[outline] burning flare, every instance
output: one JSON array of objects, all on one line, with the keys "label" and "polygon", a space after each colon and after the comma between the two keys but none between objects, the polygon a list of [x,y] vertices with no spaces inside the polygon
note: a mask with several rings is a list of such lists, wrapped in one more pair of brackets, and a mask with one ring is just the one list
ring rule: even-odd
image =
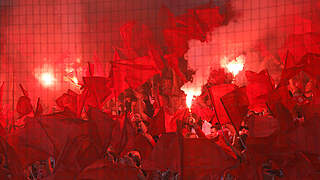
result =
[{"label": "burning flare", "polygon": [[239,72],[243,70],[244,66],[244,56],[242,55],[237,57],[236,56],[235,60],[233,60],[227,63],[225,62],[226,63],[221,63],[223,68],[224,66],[229,72],[233,74],[233,76],[236,76]]},{"label": "burning flare", "polygon": [[182,87],[181,90],[183,90],[185,92],[186,96],[186,104],[189,109],[189,111],[191,111],[192,101],[195,97],[200,95],[201,93],[201,88],[200,90],[185,88]]},{"label": "burning flare", "polygon": [[55,80],[54,76],[50,73],[46,72],[44,73],[42,73],[40,78],[43,85],[45,86],[49,86],[53,85],[53,84]]}]

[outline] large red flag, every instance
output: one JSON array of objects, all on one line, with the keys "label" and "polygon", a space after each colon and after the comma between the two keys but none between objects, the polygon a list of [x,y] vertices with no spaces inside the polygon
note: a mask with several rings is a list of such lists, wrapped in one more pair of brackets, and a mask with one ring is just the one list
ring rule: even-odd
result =
[{"label": "large red flag", "polygon": [[188,48],[188,40],[190,40],[191,39],[189,34],[182,28],[176,28],[176,27],[173,29],[164,29],[163,32],[166,45],[168,48],[168,54],[173,54],[177,56],[178,57],[180,57],[187,52]]},{"label": "large red flag", "polygon": [[59,154],[62,150],[68,139],[72,139],[76,137],[84,135],[88,135],[87,123],[86,122],[82,120],[77,118],[74,113],[66,111],[45,115],[39,117],[39,122],[41,126],[45,131],[47,135],[55,146],[55,155]]},{"label": "large red flag", "polygon": [[56,103],[59,107],[63,109],[67,108],[71,111],[75,113],[77,113],[78,109],[77,111],[77,100],[78,94],[73,91],[69,89],[68,89],[67,93],[64,93],[63,95],[56,99]]},{"label": "large red flag", "polygon": [[137,23],[138,22],[129,22],[122,26],[120,30],[120,34],[123,41],[124,47],[127,49],[133,50],[138,56],[144,56],[148,55],[149,51],[148,53],[150,47],[157,47],[156,43],[157,43],[154,39],[153,33],[150,30],[146,25]]},{"label": "large red flag", "polygon": [[128,142],[132,140],[132,138],[134,138],[136,134],[132,125],[129,121],[128,117],[126,115],[122,115],[124,116],[118,118],[115,125],[114,129],[112,133],[112,138],[111,142],[112,150],[115,154],[120,155],[126,147]]},{"label": "large red flag", "polygon": [[165,125],[165,112],[163,108],[160,108],[160,109],[156,115],[155,114],[153,118],[151,118],[150,122],[150,126],[148,128],[148,132],[152,135],[158,135],[166,132]]},{"label": "large red flag", "polygon": [[111,77],[113,82],[113,86],[117,92],[117,94],[121,93],[122,92],[127,88],[129,87],[135,89],[140,86],[156,74],[159,73],[158,69],[152,56],[143,56],[145,57],[140,57],[135,59],[125,60],[126,59],[121,60],[117,60],[112,62],[112,70]]},{"label": "large red flag", "polygon": [[273,90],[274,86],[271,78],[266,70],[260,71],[262,72],[257,73],[250,71],[246,71],[247,83],[247,94],[249,101],[250,104],[249,109],[255,110],[259,110],[261,108],[265,107],[265,104],[268,98],[268,94]]},{"label": "large red flag", "polygon": [[219,9],[220,8],[214,7],[212,8],[200,8],[195,10],[197,17],[202,25],[204,25],[209,29],[205,29],[209,32],[211,32],[213,29],[214,28],[221,25],[223,23],[224,19],[223,15],[220,14]]},{"label": "large red flag", "polygon": [[85,89],[86,87],[88,91],[87,99],[86,100],[86,104],[95,107],[99,107],[100,109],[102,105],[106,99],[110,96],[112,92],[111,87],[111,80],[104,77],[83,77],[84,85]]},{"label": "large red flag", "polygon": [[38,119],[34,119],[28,118],[26,122],[25,127],[18,129],[14,132],[8,136],[8,142],[14,149],[18,154],[18,156],[21,161],[21,165],[25,168],[35,162],[41,160],[45,160],[49,158],[49,156],[55,156],[55,146],[53,142],[47,134],[45,130],[41,124],[40,124]]},{"label": "large red flag", "polygon": [[89,166],[84,169],[78,176],[77,179],[82,180],[94,179],[97,180],[114,179],[120,180],[135,179],[139,179],[139,171],[137,168],[121,165],[116,164],[112,164],[104,159],[95,162]]},{"label": "large red flag", "polygon": [[[217,115],[221,124],[225,124],[230,122],[230,120],[226,112],[224,107],[221,102],[220,98],[221,98],[228,93],[232,92],[236,87],[232,84],[220,84],[222,85],[217,85],[210,88],[209,89],[210,92],[213,98],[214,107],[216,108],[216,117]],[[215,117],[214,121],[217,122],[217,120]]]},{"label": "large red flag", "polygon": [[180,172],[181,162],[181,148],[179,144],[179,138],[177,134],[175,133],[169,133],[167,134],[163,134],[153,149],[153,150],[150,155],[144,162],[143,160],[142,168],[148,171],[157,170],[165,170],[169,169],[172,171],[176,172]]},{"label": "large red flag", "polygon": [[226,110],[230,116],[231,120],[233,123],[237,131],[238,130],[239,130],[240,125],[246,114],[247,114],[249,103],[246,93],[246,87],[241,87],[243,88],[238,88],[231,92],[221,97],[221,100]]},{"label": "large red flag", "polygon": [[320,124],[318,120],[319,118],[320,110],[312,108],[312,106],[306,106],[303,111],[304,117],[304,122],[303,126],[300,126],[295,129],[288,134],[289,142],[291,143],[299,150],[307,153],[320,154],[320,147],[318,142],[317,142],[320,136],[320,134],[318,130],[320,128]]},{"label": "large red flag", "polygon": [[217,145],[209,140],[205,138],[185,138],[183,141],[183,175],[182,173],[184,179],[204,179],[209,177],[216,176],[221,177],[224,171],[236,165],[236,160],[231,156],[226,153]]},{"label": "large red flag", "polygon": [[127,146],[124,151],[124,153],[126,153],[132,151],[138,151],[140,154],[142,160],[144,160],[151,154],[153,147],[153,146],[146,136],[145,136],[141,134],[137,134],[135,137],[131,138],[127,145]]},{"label": "large red flag", "polygon": [[284,65],[285,63],[286,57],[289,50],[289,55],[287,61],[287,67],[289,68],[296,65],[300,63],[301,58],[306,54],[309,53],[320,53],[320,48],[319,44],[320,38],[320,34],[318,33],[306,33],[302,34],[293,34],[288,37],[283,46],[283,48],[279,49],[279,55],[283,62]]},{"label": "large red flag", "polygon": [[95,142],[97,146],[101,148],[102,153],[106,150],[110,143],[112,137],[112,133],[115,122],[114,121],[111,117],[98,109],[94,108],[90,108],[87,113],[88,115],[88,123],[90,136],[93,142]]}]

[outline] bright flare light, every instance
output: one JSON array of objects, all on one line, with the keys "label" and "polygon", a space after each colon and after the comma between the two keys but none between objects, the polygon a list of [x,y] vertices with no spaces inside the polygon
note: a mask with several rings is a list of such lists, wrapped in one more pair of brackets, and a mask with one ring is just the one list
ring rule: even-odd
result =
[{"label": "bright flare light", "polygon": [[50,73],[49,73],[45,72],[47,73],[42,73],[40,79],[43,85],[45,86],[49,86],[53,85],[53,84],[55,80],[54,76]]},{"label": "bright flare light", "polygon": [[79,81],[78,81],[77,77],[72,77],[71,80],[75,85],[78,85]]},{"label": "bright flare light", "polygon": [[201,90],[184,89],[183,89],[181,89],[185,92],[186,96],[186,104],[189,109],[189,111],[190,111],[192,104],[193,99],[195,99],[195,97],[200,95],[201,94]]},{"label": "bright flare light", "polygon": [[233,74],[233,76],[236,76],[239,72],[243,70],[244,66],[244,56],[242,55],[237,57],[236,58],[236,59],[232,61],[222,65],[222,67],[225,67],[229,72]]}]

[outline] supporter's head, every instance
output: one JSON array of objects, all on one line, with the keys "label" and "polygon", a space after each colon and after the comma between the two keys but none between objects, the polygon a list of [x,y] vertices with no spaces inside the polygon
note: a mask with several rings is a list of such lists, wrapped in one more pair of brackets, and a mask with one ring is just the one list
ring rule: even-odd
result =
[{"label": "supporter's head", "polygon": [[131,116],[131,121],[136,131],[136,132],[141,133],[146,133],[147,131],[147,127],[144,122],[141,115],[138,113],[136,113]]},{"label": "supporter's head", "polygon": [[131,151],[128,153],[128,157],[130,157],[133,161],[137,167],[140,167],[141,163],[141,157],[139,152],[137,151]]}]

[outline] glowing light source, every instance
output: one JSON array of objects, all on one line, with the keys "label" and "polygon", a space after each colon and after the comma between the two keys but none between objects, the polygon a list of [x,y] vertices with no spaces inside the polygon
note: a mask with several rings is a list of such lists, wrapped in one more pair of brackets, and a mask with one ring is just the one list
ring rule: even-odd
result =
[{"label": "glowing light source", "polygon": [[201,88],[200,90],[192,89],[186,89],[180,88],[185,92],[186,96],[186,105],[189,109],[190,112],[191,110],[192,102],[195,98],[201,94]]},{"label": "glowing light source", "polygon": [[244,56],[242,55],[235,58],[235,59],[229,62],[226,62],[226,59],[224,59],[224,63],[221,64],[221,66],[226,68],[229,72],[233,74],[233,76],[236,76],[239,72],[243,70],[244,66]]},{"label": "glowing light source", "polygon": [[49,86],[53,85],[53,84],[55,80],[54,76],[50,73],[46,72],[44,73],[42,73],[40,77],[41,83],[45,86]]},{"label": "glowing light source", "polygon": [[71,80],[75,85],[78,85],[79,81],[78,81],[77,77],[72,77]]}]

